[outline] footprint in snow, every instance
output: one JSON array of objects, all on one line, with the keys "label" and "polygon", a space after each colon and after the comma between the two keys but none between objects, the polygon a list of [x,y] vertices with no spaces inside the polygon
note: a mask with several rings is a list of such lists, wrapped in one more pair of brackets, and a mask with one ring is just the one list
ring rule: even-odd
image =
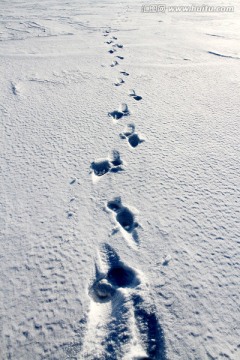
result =
[{"label": "footprint in snow", "polygon": [[142,99],[142,97],[138,95],[136,95],[135,90],[131,89],[130,91],[129,89],[129,96],[133,98],[137,101],[143,100]]},{"label": "footprint in snow", "polygon": [[115,59],[110,66],[112,67],[116,67],[115,66],[119,65],[117,61]]},{"label": "footprint in snow", "polygon": [[130,74],[125,71],[120,71],[120,75],[121,74],[125,76],[130,76],[128,75]]},{"label": "footprint in snow", "polygon": [[[127,206],[122,205],[121,197],[117,197],[107,203],[107,210],[111,212],[119,230],[121,231],[123,235],[130,245],[134,247],[139,244],[139,238],[136,229],[140,226],[136,219],[136,215],[137,213],[136,209],[131,208],[131,209]],[[116,232],[117,229],[114,229],[113,233],[117,233]]]},{"label": "footprint in snow", "polygon": [[125,82],[122,78],[119,78],[115,80],[117,81],[113,84],[116,86],[120,86]]},{"label": "footprint in snow", "polygon": [[106,36],[104,37],[109,36],[110,32],[110,30],[106,30],[103,32],[103,36]]},{"label": "footprint in snow", "polygon": [[121,44],[115,44],[112,46],[119,48],[123,48],[123,45]]},{"label": "footprint in snow", "polygon": [[114,49],[110,49],[108,52],[108,53],[112,54],[117,51]]},{"label": "footprint in snow", "polygon": [[104,300],[109,300],[114,295],[118,288],[135,288],[141,283],[140,276],[137,271],[128,266],[122,262],[119,256],[111,246],[105,243],[103,246],[104,259],[105,267],[107,270],[105,274],[96,274],[96,277],[100,278],[94,283],[92,288],[99,301]]},{"label": "footprint in snow", "polygon": [[100,177],[110,172],[115,173],[119,172],[124,170],[122,166],[123,165],[123,161],[121,160],[120,155],[118,151],[114,150],[111,157],[96,160],[92,162],[90,168],[90,172],[92,175],[93,182],[97,182],[99,178]]},{"label": "footprint in snow", "polygon": [[145,141],[143,138],[138,135],[135,131],[135,125],[133,124],[129,124],[126,128],[124,132],[119,135],[121,139],[127,139],[130,146],[134,148],[138,146],[140,144]]},{"label": "footprint in snow", "polygon": [[85,335],[82,355],[87,358],[87,354],[92,359],[138,359],[165,360],[165,343],[164,336],[153,307],[148,305],[140,294],[143,285],[142,274],[122,261],[120,257],[110,245],[104,243],[99,259],[101,264],[101,268],[96,264],[95,279],[89,290],[90,300],[90,309],[87,324],[87,331]]},{"label": "footprint in snow", "polygon": [[123,103],[121,105],[120,103],[119,109],[108,113],[108,116],[113,118],[114,120],[118,120],[122,118],[124,116],[129,116],[130,114],[127,104]]},{"label": "footprint in snow", "polygon": [[117,56],[115,57],[121,60],[125,59],[124,58],[123,56]]}]

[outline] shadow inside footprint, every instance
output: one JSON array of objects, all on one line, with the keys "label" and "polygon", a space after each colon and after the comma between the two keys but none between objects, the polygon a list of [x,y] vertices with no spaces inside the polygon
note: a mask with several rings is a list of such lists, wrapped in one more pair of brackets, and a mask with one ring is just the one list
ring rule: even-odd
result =
[{"label": "shadow inside footprint", "polygon": [[135,222],[134,221],[134,216],[131,211],[127,208],[126,207],[122,207],[118,212],[116,216],[116,219],[121,226],[128,232],[131,232],[136,226]]},{"label": "shadow inside footprint", "polygon": [[111,112],[110,113],[109,111],[108,116],[113,118],[117,120],[121,119],[122,118],[124,114],[123,113],[116,110]]},{"label": "shadow inside footprint", "polygon": [[119,211],[121,208],[122,207],[121,200],[120,198],[115,198],[114,200],[110,201],[107,203],[107,207],[111,210],[115,212]]},{"label": "shadow inside footprint", "polygon": [[140,284],[140,281],[138,277],[137,278],[137,273],[133,269],[126,265],[122,262],[119,256],[111,246],[107,244],[104,245],[107,257],[107,260],[110,268],[109,269],[106,278],[109,283],[116,288],[135,287]]},{"label": "shadow inside footprint", "polygon": [[136,276],[134,271],[129,268],[122,265],[117,265],[119,266],[112,267],[109,271],[107,275],[107,278],[112,285],[119,287],[130,287],[134,285],[136,286]]},{"label": "shadow inside footprint", "polygon": [[139,101],[143,98],[141,96],[135,95],[137,96],[133,96],[133,98],[137,101]]},{"label": "shadow inside footprint", "polygon": [[95,161],[91,163],[91,168],[94,172],[94,174],[98,176],[102,176],[110,171],[111,167],[109,160],[98,160],[100,161]]},{"label": "shadow inside footprint", "polygon": [[[117,61],[113,61],[111,65],[109,66],[114,67],[118,65],[119,65]],[[113,52],[114,52],[114,51],[113,50]]]},{"label": "shadow inside footprint", "polygon": [[136,147],[141,143],[145,141],[144,140],[140,138],[138,134],[135,132],[135,128],[134,124],[129,124],[124,132],[120,134],[119,135],[121,139],[127,139],[131,147],[135,148]]},{"label": "shadow inside footprint", "polygon": [[132,89],[130,90],[129,91],[129,96],[133,98],[137,101],[143,100],[141,99],[143,98],[135,93],[135,90]]},{"label": "shadow inside footprint", "polygon": [[117,78],[115,84],[117,86],[118,86],[122,85],[125,81],[121,78]]},{"label": "shadow inside footprint", "polygon": [[129,73],[128,73],[124,71],[119,72],[125,76],[129,76]]},{"label": "shadow inside footprint", "polygon": [[164,335],[163,331],[160,325],[156,316],[155,312],[151,309],[144,308],[144,302],[141,296],[134,294],[132,297],[134,308],[134,314],[139,331],[146,348],[145,349],[148,355],[150,360],[166,360],[166,351]]},{"label": "shadow inside footprint", "polygon": [[137,133],[136,135],[135,133],[133,134],[128,137],[128,141],[130,145],[134,148],[138,146],[142,141],[139,137]]}]

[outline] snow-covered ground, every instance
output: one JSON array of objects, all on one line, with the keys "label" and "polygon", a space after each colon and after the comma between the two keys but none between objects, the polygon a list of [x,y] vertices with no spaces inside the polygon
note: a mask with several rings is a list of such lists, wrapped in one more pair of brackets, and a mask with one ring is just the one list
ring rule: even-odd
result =
[{"label": "snow-covered ground", "polygon": [[[230,4],[211,0],[208,5],[234,5],[235,11],[230,13],[142,13],[140,7],[146,3],[135,0],[114,1],[108,0],[15,0],[0,0],[0,57],[1,79],[0,85],[1,149],[1,328],[1,342],[0,359],[27,360],[100,359],[219,360],[240,360],[239,325],[240,149],[240,121],[239,100],[240,78],[239,22],[240,4],[233,0]],[[189,5],[190,1],[170,0],[167,5]]]}]

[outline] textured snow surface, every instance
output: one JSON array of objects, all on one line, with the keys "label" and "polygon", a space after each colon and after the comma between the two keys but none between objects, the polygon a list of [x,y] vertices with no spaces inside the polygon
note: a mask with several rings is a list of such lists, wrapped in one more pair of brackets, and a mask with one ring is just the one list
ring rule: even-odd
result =
[{"label": "textured snow surface", "polygon": [[[239,330],[240,156],[240,125],[239,96],[240,82],[239,19],[240,7],[237,1],[230,1],[235,7],[235,13],[141,13],[142,1],[83,0],[0,1],[0,64],[1,72],[0,95],[1,157],[1,268],[0,277],[1,299],[1,342],[0,359],[27,360],[102,359],[217,360],[240,360]],[[167,1],[174,5],[188,5],[188,1]],[[207,5],[220,5],[212,0]]]}]

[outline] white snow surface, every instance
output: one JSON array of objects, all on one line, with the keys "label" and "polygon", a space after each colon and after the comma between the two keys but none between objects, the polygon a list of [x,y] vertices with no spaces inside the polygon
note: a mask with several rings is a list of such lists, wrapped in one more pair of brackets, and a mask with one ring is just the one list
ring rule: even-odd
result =
[{"label": "white snow surface", "polygon": [[[0,280],[1,296],[0,359],[27,360],[100,359],[219,360],[240,360],[239,277],[240,209],[240,120],[239,101],[240,79],[240,42],[239,1],[208,1],[208,5],[234,5],[236,11],[228,13],[141,13],[141,6],[148,3],[135,0],[40,0],[0,0],[0,65],[1,71],[0,94],[1,158],[1,265]],[[166,5],[190,5],[192,1],[168,0]]]}]

